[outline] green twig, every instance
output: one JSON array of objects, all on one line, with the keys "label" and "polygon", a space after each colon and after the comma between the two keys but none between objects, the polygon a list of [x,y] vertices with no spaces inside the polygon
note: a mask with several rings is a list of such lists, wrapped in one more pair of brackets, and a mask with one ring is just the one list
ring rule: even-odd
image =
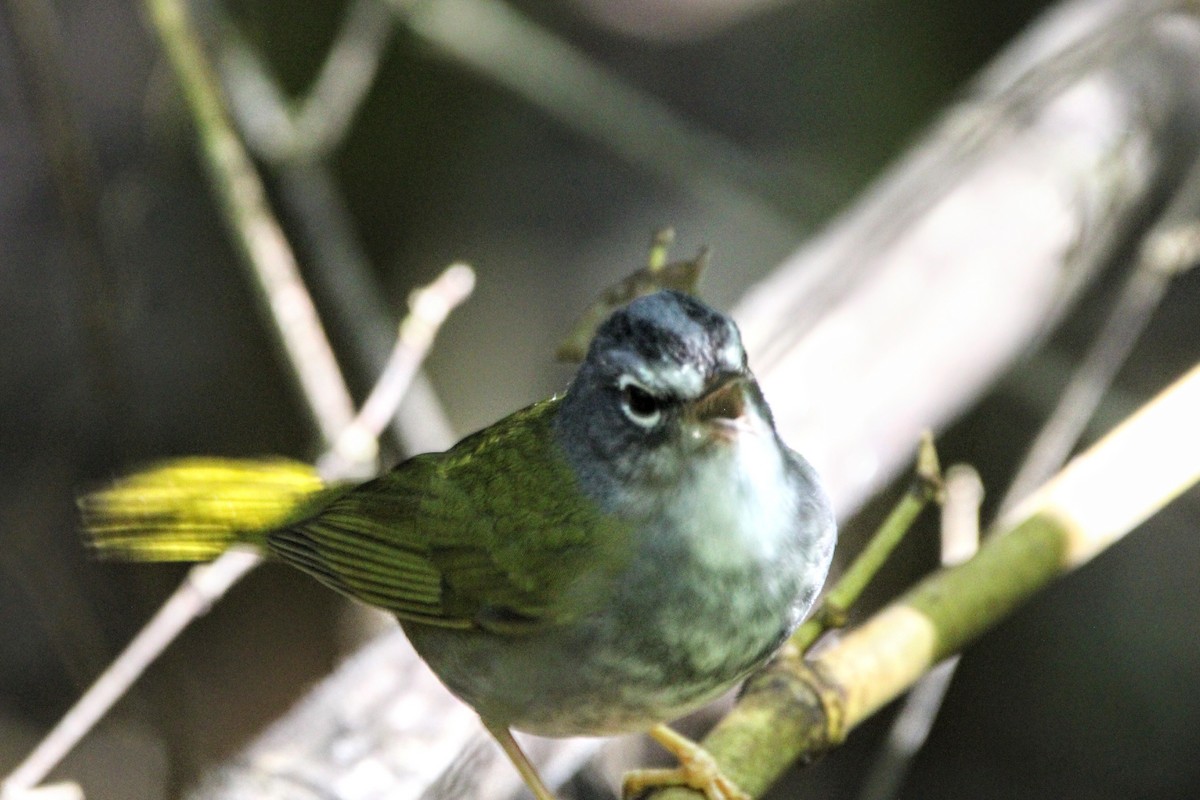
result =
[{"label": "green twig", "polygon": [[911,527],[917,517],[930,501],[939,500],[942,492],[942,479],[936,451],[931,434],[926,431],[919,445],[915,478],[907,491],[864,549],[827,594],[819,608],[793,635],[789,644],[803,654],[828,629],[845,626],[850,609]]}]

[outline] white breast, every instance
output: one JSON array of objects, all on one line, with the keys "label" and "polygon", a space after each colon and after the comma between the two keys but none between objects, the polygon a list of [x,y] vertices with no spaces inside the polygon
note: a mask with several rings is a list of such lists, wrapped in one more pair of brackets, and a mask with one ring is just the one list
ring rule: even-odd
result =
[{"label": "white breast", "polygon": [[678,530],[694,537],[693,547],[698,559],[712,566],[740,566],[751,560],[768,564],[780,556],[780,548],[795,536],[797,509],[784,458],[775,438],[765,424],[755,420],[731,442],[693,461],[693,465],[673,501],[671,512]]}]

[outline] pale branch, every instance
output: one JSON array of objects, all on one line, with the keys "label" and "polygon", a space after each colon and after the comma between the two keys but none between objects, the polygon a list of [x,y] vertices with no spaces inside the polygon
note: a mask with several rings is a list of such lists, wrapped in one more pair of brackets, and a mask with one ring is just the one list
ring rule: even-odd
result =
[{"label": "pale branch", "polygon": [[980,545],[980,512],[985,494],[983,483],[978,471],[970,465],[956,464],[946,470],[943,482],[943,499],[940,526],[940,562],[942,566],[957,566],[975,555]]},{"label": "pale branch", "polygon": [[[746,295],[733,311],[783,436],[815,464],[828,484],[837,508],[850,511],[883,485],[908,458],[920,431],[952,419],[1054,323],[1155,210],[1168,200],[1200,148],[1200,128],[1191,123],[1200,107],[1200,22],[1188,3],[1135,0],[1078,0],[1059,6],[1009,47],[974,84],[973,91],[883,176],[865,197]],[[831,436],[830,425],[846,427]]]},{"label": "pale branch", "polygon": [[[347,12],[313,86],[299,103],[291,102],[263,59],[244,41],[237,27],[216,5],[207,8],[213,36],[214,59],[226,89],[231,113],[245,139],[246,146],[276,174],[279,201],[293,221],[293,236],[309,256],[308,271],[315,294],[323,298],[332,324],[342,329],[359,370],[373,376],[383,369],[392,343],[393,321],[341,193],[324,159],[348,128],[375,77],[394,23],[382,0],[356,0]],[[413,378],[400,413],[393,417],[391,427],[402,454],[446,449],[454,440],[452,428],[424,372],[418,372]]]},{"label": "pale branch", "polygon": [[1141,242],[1134,267],[1128,274],[1115,302],[1094,340],[1063,390],[1052,412],[1035,437],[999,505],[1000,513],[1004,513],[1035,489],[1060,467],[1077,443],[1126,360],[1176,276],[1194,267],[1200,259],[1197,232],[1200,228],[1200,158],[1192,163],[1175,197]]},{"label": "pale branch", "polygon": [[354,416],[354,404],[314,306],[301,277],[291,247],[268,206],[265,189],[228,116],[218,82],[202,48],[183,0],[147,0],[150,16],[186,98],[194,123],[205,163],[233,235],[254,278],[261,299],[274,322],[273,328],[327,448],[332,446]]},{"label": "pale branch", "polygon": [[[347,360],[352,361],[361,375],[374,376],[384,368],[395,336],[395,311],[387,304],[387,294],[375,276],[354,230],[354,224],[329,168],[321,164],[283,164],[275,166],[280,198],[294,224],[294,235],[310,255],[309,283],[327,311],[330,325],[335,327],[347,343]],[[446,449],[457,439],[453,428],[425,370],[419,370],[414,376],[399,413],[391,420],[391,432],[400,453],[406,455]]]},{"label": "pale branch", "polygon": [[239,30],[218,5],[205,8],[201,23],[212,18],[213,37],[218,41],[215,59],[233,113],[249,148],[262,158],[274,164],[319,163],[341,145],[376,79],[395,25],[384,0],[354,0],[347,7],[317,75],[299,102],[289,101],[273,77],[264,58],[245,41]]},{"label": "pale branch", "polygon": [[242,577],[261,562],[257,554],[241,550],[231,550],[215,561],[193,567],[179,586],[131,641],[25,758],[0,783],[0,800],[49,800],[52,791],[70,791],[70,783],[42,787],[37,786],[93,728],[186,626],[204,613]]},{"label": "pale branch", "polygon": [[351,426],[344,433],[377,440],[400,404],[406,391],[432,347],[436,334],[451,311],[468,298],[475,286],[475,273],[467,264],[451,264],[431,285],[415,289],[409,296],[410,313],[401,322],[395,346],[374,388],[367,398]]},{"label": "pale branch", "polygon": [[[466,264],[454,264],[442,272],[431,284],[414,290],[409,297],[410,311],[401,322],[395,344],[373,388],[352,422],[343,429],[336,442],[318,461],[318,468],[322,475],[334,474],[343,479],[354,477],[366,479],[376,472],[379,438],[394,417],[432,347],[436,335],[449,313],[468,298],[475,286],[475,272]],[[362,474],[354,475],[354,469],[365,467]]]}]

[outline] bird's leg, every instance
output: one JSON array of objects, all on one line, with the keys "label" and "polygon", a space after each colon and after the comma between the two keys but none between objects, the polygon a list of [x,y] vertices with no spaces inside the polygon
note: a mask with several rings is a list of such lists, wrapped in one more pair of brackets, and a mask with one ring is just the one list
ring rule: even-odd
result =
[{"label": "bird's leg", "polygon": [[555,796],[545,785],[533,764],[524,753],[507,727],[491,724],[487,720],[483,720],[485,726],[509,758],[534,796],[538,800],[556,800]]},{"label": "bird's leg", "polygon": [[679,767],[672,769],[651,769],[637,770],[627,773],[623,781],[622,795],[626,798],[632,797],[649,788],[676,785],[684,785],[701,792],[710,800],[750,800],[749,796],[721,772],[714,759],[704,748],[665,725],[658,724],[648,732],[662,746],[678,758]]}]

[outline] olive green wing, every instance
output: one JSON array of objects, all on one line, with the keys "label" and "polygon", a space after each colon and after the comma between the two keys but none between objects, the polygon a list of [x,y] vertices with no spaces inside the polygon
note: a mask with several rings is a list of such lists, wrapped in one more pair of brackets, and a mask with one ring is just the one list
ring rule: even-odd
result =
[{"label": "olive green wing", "polygon": [[[457,521],[433,496],[437,486],[428,477],[437,467],[424,456],[405,462],[398,470],[350,490],[308,519],[268,534],[266,545],[272,555],[312,575],[326,585],[350,597],[402,617],[453,627],[470,627],[470,620],[447,614],[442,602],[442,575],[432,561],[427,532]],[[421,512],[424,507],[439,508],[436,516]]]},{"label": "olive green wing", "polygon": [[554,445],[550,423],[556,402],[548,401],[523,410],[466,439],[447,452],[411,458],[387,474],[347,492],[310,519],[269,535],[269,550],[346,595],[388,611],[403,619],[446,627],[525,631],[570,619],[601,599],[590,587],[603,587],[603,577],[615,569],[620,535],[579,492],[571,472]]}]

